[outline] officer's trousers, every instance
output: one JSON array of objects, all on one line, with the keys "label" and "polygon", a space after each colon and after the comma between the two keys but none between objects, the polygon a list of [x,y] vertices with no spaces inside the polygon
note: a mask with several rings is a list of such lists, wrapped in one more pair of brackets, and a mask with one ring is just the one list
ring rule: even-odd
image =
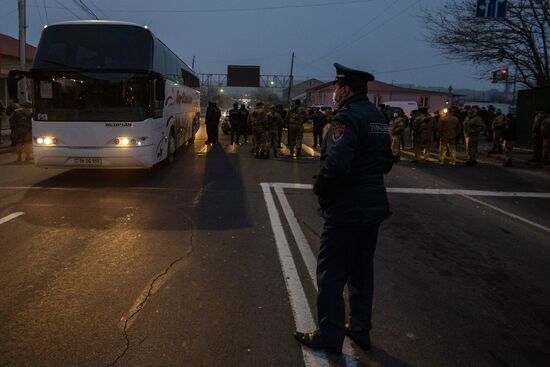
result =
[{"label": "officer's trousers", "polygon": [[372,326],[371,321],[373,298],[373,259],[378,235],[379,223],[360,226],[333,226],[325,223],[321,239],[321,244],[317,268],[317,279],[318,289],[317,302],[318,322],[321,333],[330,344],[337,347],[342,345],[345,334],[345,306],[343,296],[344,288],[347,282],[349,289],[350,324],[355,332],[368,332]]}]

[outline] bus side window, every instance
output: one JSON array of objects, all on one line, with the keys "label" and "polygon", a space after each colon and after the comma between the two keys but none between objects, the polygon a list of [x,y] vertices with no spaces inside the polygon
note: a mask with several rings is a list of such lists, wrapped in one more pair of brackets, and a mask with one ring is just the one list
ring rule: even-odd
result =
[{"label": "bus side window", "polygon": [[153,83],[154,95],[154,100],[153,117],[156,118],[162,117],[164,101],[165,97],[165,83],[163,79],[154,79]]}]

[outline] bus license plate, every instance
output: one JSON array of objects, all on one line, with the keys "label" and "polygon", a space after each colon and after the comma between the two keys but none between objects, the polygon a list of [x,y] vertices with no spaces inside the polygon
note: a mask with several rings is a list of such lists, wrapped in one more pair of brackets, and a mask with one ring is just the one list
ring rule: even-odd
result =
[{"label": "bus license plate", "polygon": [[103,163],[102,162],[101,158],[93,157],[76,157],[78,158],[73,158],[73,165],[92,166],[99,166]]}]

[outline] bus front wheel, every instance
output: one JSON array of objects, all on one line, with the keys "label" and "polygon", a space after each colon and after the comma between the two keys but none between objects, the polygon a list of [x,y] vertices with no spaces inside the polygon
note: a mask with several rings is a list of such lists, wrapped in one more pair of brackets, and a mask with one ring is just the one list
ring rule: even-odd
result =
[{"label": "bus front wheel", "polygon": [[166,164],[169,165],[173,163],[175,158],[176,148],[175,138],[173,132],[171,132],[168,141]]}]

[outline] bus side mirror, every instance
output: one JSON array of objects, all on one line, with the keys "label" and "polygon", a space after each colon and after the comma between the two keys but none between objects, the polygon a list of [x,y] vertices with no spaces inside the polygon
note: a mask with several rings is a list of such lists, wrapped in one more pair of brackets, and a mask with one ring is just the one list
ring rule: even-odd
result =
[{"label": "bus side mirror", "polygon": [[155,79],[154,82],[154,86],[155,100],[160,101],[164,101],[165,97],[165,85],[164,80],[160,79]]}]

